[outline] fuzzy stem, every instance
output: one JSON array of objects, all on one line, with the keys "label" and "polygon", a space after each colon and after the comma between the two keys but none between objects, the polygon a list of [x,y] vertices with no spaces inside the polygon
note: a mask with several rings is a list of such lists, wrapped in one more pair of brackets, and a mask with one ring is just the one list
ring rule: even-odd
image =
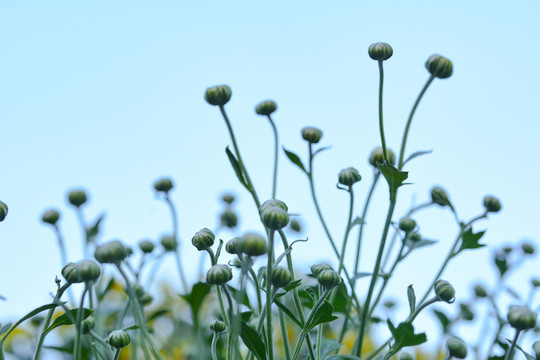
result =
[{"label": "fuzzy stem", "polygon": [[270,115],[266,115],[269,121],[273,131],[274,135],[274,161],[273,178],[272,195],[272,199],[276,198],[277,179],[278,163],[278,147],[279,145],[277,128],[276,128],[275,124]]},{"label": "fuzzy stem", "polygon": [[383,84],[384,76],[383,65],[383,61],[379,59],[378,64],[380,77],[379,86],[379,126],[382,146],[383,154],[383,159],[385,162],[388,158],[385,137],[384,133],[383,118]]}]

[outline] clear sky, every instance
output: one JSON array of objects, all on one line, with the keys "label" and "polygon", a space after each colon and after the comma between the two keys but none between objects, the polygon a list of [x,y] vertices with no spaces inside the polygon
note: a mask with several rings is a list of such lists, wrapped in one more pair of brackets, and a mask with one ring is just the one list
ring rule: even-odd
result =
[{"label": "clear sky", "polygon": [[[466,220],[482,212],[481,200],[486,193],[500,196],[504,210],[478,226],[489,229],[483,241],[493,245],[538,238],[539,203],[537,157],[540,150],[540,71],[539,24],[540,1],[467,1],[389,1],[0,1],[0,118],[1,152],[0,199],[9,205],[9,216],[0,226],[0,293],[8,299],[0,303],[0,320],[14,318],[47,301],[61,267],[52,230],[40,224],[41,212],[52,206],[62,210],[61,224],[72,262],[81,259],[80,234],[74,214],[66,203],[66,190],[81,186],[92,194],[84,214],[89,220],[106,211],[102,241],[117,237],[133,245],[146,236],[155,239],[171,227],[166,205],[154,198],[150,184],[162,175],[172,176],[178,186],[171,195],[179,207],[183,259],[195,278],[198,255],[189,240],[200,227],[216,227],[222,191],[236,191],[241,219],[239,232],[261,229],[253,203],[237,182],[223,150],[231,143],[218,110],[203,102],[204,89],[223,82],[232,86],[233,94],[228,110],[250,173],[263,200],[270,197],[272,161],[272,133],[265,119],[254,115],[254,104],[271,97],[280,105],[275,117],[283,145],[305,157],[306,147],[299,134],[302,127],[310,124],[324,130],[323,145],[333,146],[316,161],[316,181],[321,203],[335,237],[341,239],[346,218],[347,196],[335,187],[338,171],[351,165],[357,168],[365,179],[356,186],[358,214],[372,177],[366,157],[380,143],[377,120],[378,65],[367,56],[368,45],[379,40],[392,44],[395,55],[385,63],[385,117],[388,145],[398,150],[405,121],[414,100],[428,76],[423,62],[434,52],[448,57],[454,62],[454,77],[435,81],[422,101],[413,124],[406,152],[434,149],[433,153],[409,163],[411,186],[402,189],[397,214],[403,214],[412,200],[423,202],[434,183],[447,187],[460,215]],[[298,244],[295,255],[300,271],[317,261],[335,262],[312,207],[305,177],[281,156],[278,196],[289,204],[291,212],[302,214],[310,245]],[[424,235],[441,241],[438,246],[418,252],[397,274],[390,291],[405,301],[405,287],[412,283],[422,294],[457,232],[448,211],[433,209],[417,217]],[[493,247],[463,255],[451,265],[444,277],[455,283],[458,295],[468,293],[473,278],[493,282],[487,262]],[[370,271],[387,205],[387,189],[379,186],[368,222],[363,270]],[[524,273],[539,269],[537,258],[526,266]],[[526,277],[514,278],[517,287],[526,283]],[[227,241],[233,235],[225,233],[220,235]]]}]

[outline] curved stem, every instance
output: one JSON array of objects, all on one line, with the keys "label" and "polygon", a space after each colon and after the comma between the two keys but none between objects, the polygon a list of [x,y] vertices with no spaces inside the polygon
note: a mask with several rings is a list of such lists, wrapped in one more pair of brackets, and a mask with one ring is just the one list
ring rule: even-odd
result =
[{"label": "curved stem", "polygon": [[274,237],[275,231],[270,229],[268,241],[267,267],[266,270],[266,312],[267,334],[267,343],[268,359],[273,359],[273,344],[272,321],[272,302],[273,302],[271,289],[273,269],[272,270],[273,260]]},{"label": "curved stem", "polygon": [[[170,209],[171,217],[173,232],[173,237],[178,244],[179,242],[178,218],[176,208],[170,197],[168,193],[166,193],[164,199]],[[182,283],[184,293],[188,293],[188,285],[182,265],[179,250],[179,246],[175,249],[177,269],[179,274],[180,279]]]},{"label": "curved stem", "polygon": [[379,60],[378,62],[380,78],[379,85],[379,125],[383,154],[383,159],[385,162],[388,158],[385,137],[384,133],[383,118],[383,84],[384,76],[383,65],[383,61]]},{"label": "curved stem", "polygon": [[103,346],[109,356],[113,356],[111,349],[111,348],[96,332],[92,329],[89,330],[89,335],[96,341]]},{"label": "curved stem", "polygon": [[212,360],[218,360],[217,353],[217,346],[218,334],[215,332],[214,332],[212,341],[211,346],[211,352]]},{"label": "curved stem", "polygon": [[114,360],[118,360],[120,355],[121,349],[116,349],[115,352],[113,359]]},{"label": "curved stem", "polygon": [[278,139],[278,133],[275,124],[270,115],[266,115],[269,121],[273,131],[274,135],[274,161],[273,178],[272,195],[272,199],[276,198],[277,177],[278,161],[278,148],[279,144]]}]

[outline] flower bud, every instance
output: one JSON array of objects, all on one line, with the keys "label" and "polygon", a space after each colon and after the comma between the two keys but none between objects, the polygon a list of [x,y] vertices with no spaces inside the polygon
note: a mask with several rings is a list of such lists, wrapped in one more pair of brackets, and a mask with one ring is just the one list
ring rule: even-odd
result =
[{"label": "flower bud", "polygon": [[68,193],[68,202],[72,205],[76,207],[79,207],[86,203],[88,199],[87,196],[86,192],[82,190],[73,190]]},{"label": "flower bud", "polygon": [[448,303],[452,303],[455,299],[455,291],[451,284],[446,281],[442,280],[439,280],[435,283],[434,288],[438,301],[443,301]]},{"label": "flower bud", "polygon": [[62,275],[68,283],[80,283],[84,281],[80,276],[78,267],[75,263],[69,262],[63,267],[61,271]]},{"label": "flower bud", "polygon": [[481,298],[486,298],[488,295],[486,290],[484,286],[480,284],[478,284],[474,286],[474,293],[476,297]]},{"label": "flower bud", "polygon": [[224,194],[222,197],[222,201],[228,204],[232,204],[235,200],[235,198],[233,194]]},{"label": "flower bud", "polygon": [[174,188],[174,185],[172,179],[165,177],[159,179],[155,181],[153,185],[154,189],[158,192],[162,192],[166,194],[169,193],[170,190]]},{"label": "flower bud", "polygon": [[320,285],[324,287],[331,288],[332,288],[340,284],[341,280],[341,279],[338,273],[332,270],[323,270],[317,275],[317,279]]},{"label": "flower bud", "polygon": [[241,247],[243,253],[249,256],[258,256],[263,255],[267,253],[267,242],[265,238],[258,234],[252,232],[248,232],[241,237]]},{"label": "flower bud", "polygon": [[393,52],[393,51],[392,47],[388,44],[383,42],[378,42],[370,45],[368,49],[368,53],[371,59],[379,61],[383,61],[388,59],[392,56]]},{"label": "flower bud", "polygon": [[286,211],[288,211],[288,207],[283,201],[276,199],[269,199],[271,200],[267,200],[260,206],[259,211],[259,213],[261,213],[266,209],[274,207],[278,207]]},{"label": "flower bud", "polygon": [[148,293],[146,292],[145,291],[143,295],[139,297],[139,302],[142,306],[146,306],[150,305],[153,301],[153,297]]},{"label": "flower bud", "polygon": [[95,325],[95,321],[93,316],[89,316],[89,317],[82,321],[81,324],[81,328],[82,334],[87,334],[93,329]]},{"label": "flower bud", "polygon": [[286,210],[279,207],[273,207],[265,209],[261,213],[261,219],[264,225],[269,229],[273,230],[277,230],[281,229],[287,225],[289,221],[289,216]]},{"label": "flower bud", "polygon": [[174,236],[170,235],[163,235],[160,240],[160,242],[166,252],[171,252],[176,251],[177,247],[178,247],[178,243]]},{"label": "flower bud", "polygon": [[221,333],[227,330],[224,322],[217,320],[212,324],[211,323],[210,328],[213,332],[217,333]]},{"label": "flower bud", "polygon": [[327,270],[332,270],[332,268],[330,265],[322,263],[323,264],[315,264],[311,266],[311,271],[313,275],[317,277],[322,271]]},{"label": "flower bud", "polygon": [[223,227],[230,228],[228,229],[233,229],[237,226],[238,222],[238,217],[236,213],[234,211],[230,209],[226,209],[220,216],[220,225]]},{"label": "flower bud", "polygon": [[452,62],[448,59],[442,56],[434,54],[434,55],[430,56],[426,62],[425,65],[429,73],[434,77],[438,78],[443,79],[447,78],[451,76],[453,72],[453,67]]},{"label": "flower bud", "polygon": [[306,141],[311,144],[315,144],[319,142],[323,135],[323,134],[321,130],[315,127],[304,127],[301,131],[302,138]]},{"label": "flower bud", "polygon": [[463,359],[466,357],[467,353],[467,349],[465,343],[460,339],[456,337],[452,337],[448,338],[446,343],[447,347],[450,357],[453,357],[459,359]]},{"label": "flower bud", "polygon": [[203,251],[209,249],[214,243],[215,237],[214,233],[210,230],[206,228],[204,228],[197,232],[196,232],[192,239],[192,243],[199,251]]},{"label": "flower bud", "polygon": [[460,311],[460,317],[467,321],[471,321],[474,320],[474,314],[471,310],[470,306],[467,304],[461,303],[460,305],[459,303]]},{"label": "flower bud", "polygon": [[408,354],[410,353],[405,352],[401,352],[399,358],[399,360],[414,360],[412,356],[412,355]]},{"label": "flower bud", "polygon": [[41,220],[42,220],[42,222],[55,226],[58,221],[60,217],[60,213],[55,209],[49,209],[43,213]]},{"label": "flower bud", "polygon": [[232,93],[231,88],[226,85],[219,85],[217,86],[210,87],[206,89],[204,97],[207,102],[211,105],[218,106],[222,106],[226,104],[230,100]]},{"label": "flower bud", "polygon": [[289,224],[291,231],[298,233],[300,233],[302,230],[302,226],[300,222],[296,219],[291,219]]},{"label": "flower bud", "polygon": [[283,267],[277,267],[273,269],[272,274],[272,284],[276,287],[284,287],[290,283],[293,279],[293,277],[289,270]]},{"label": "flower bud", "polygon": [[540,360],[540,341],[535,341],[532,346],[535,356],[537,360]]},{"label": "flower bud", "polygon": [[396,302],[392,300],[386,300],[385,302],[384,300],[383,306],[388,309],[390,310],[391,309],[395,308],[396,304]]},{"label": "flower bud", "polygon": [[0,222],[2,222],[4,220],[8,213],[8,207],[4,202],[0,201]]},{"label": "flower bud", "polygon": [[508,321],[512,327],[519,331],[531,329],[535,327],[536,323],[537,314],[525,306],[511,305],[508,311],[507,317]]},{"label": "flower bud", "polygon": [[449,204],[449,200],[448,196],[446,192],[443,188],[436,186],[431,189],[431,196],[432,202],[443,207],[448,205]]},{"label": "flower bud", "polygon": [[78,269],[80,279],[86,282],[97,280],[101,274],[101,270],[98,264],[91,260],[85,259],[84,260],[78,261],[76,265]]},{"label": "flower bud", "polygon": [[509,255],[513,250],[512,246],[508,246],[510,245],[502,247],[502,249],[501,249],[504,254],[502,255]]},{"label": "flower bud", "polygon": [[416,221],[408,217],[404,217],[400,219],[399,224],[399,229],[407,233],[411,232],[412,231],[416,228]]},{"label": "flower bud", "polygon": [[125,259],[128,255],[128,251],[121,241],[117,240],[114,240],[103,244],[97,247],[94,253],[94,256],[98,262],[103,263],[112,263],[110,264],[118,263]]},{"label": "flower bud", "polygon": [[[384,161],[383,155],[383,151],[382,147],[376,147],[371,153],[369,159],[369,163],[376,169],[378,169],[377,164],[377,163],[381,163],[381,165]],[[387,149],[387,156],[388,160],[391,164],[395,164],[395,155],[393,151],[388,148]]]},{"label": "flower bud", "polygon": [[211,267],[207,273],[206,280],[209,285],[222,285],[226,283],[232,279],[232,272],[230,267],[222,264],[218,264]]},{"label": "flower bud", "polygon": [[408,240],[412,241],[414,243],[420,241],[422,238],[420,233],[416,232],[411,232],[408,236]]},{"label": "flower bud", "polygon": [[340,171],[338,175],[338,180],[340,184],[347,186],[351,186],[355,183],[360,181],[361,180],[361,176],[356,168],[350,167]]},{"label": "flower bud", "polygon": [[130,336],[125,331],[121,330],[116,330],[112,331],[107,339],[107,343],[111,346],[117,349],[120,349],[126,347],[130,342]]},{"label": "flower bud", "polygon": [[148,254],[148,253],[152,253],[155,247],[154,243],[152,241],[148,240],[141,240],[138,244],[142,252]]},{"label": "flower bud", "polygon": [[242,241],[240,238],[236,237],[228,241],[225,245],[225,249],[227,253],[235,255],[241,253],[242,251]]},{"label": "flower bud", "polygon": [[534,278],[532,279],[531,280],[531,285],[536,288],[539,287],[540,287],[540,278]]},{"label": "flower bud", "polygon": [[487,212],[493,212],[495,213],[500,211],[502,206],[501,206],[500,202],[496,197],[492,196],[486,196],[483,201],[484,207],[485,208]]},{"label": "flower bud", "polygon": [[261,102],[256,106],[255,111],[258,115],[268,116],[277,110],[277,105],[274,101],[270,100],[266,100],[266,101]]},{"label": "flower bud", "polygon": [[534,245],[528,242],[525,242],[521,244],[521,248],[524,254],[529,255],[531,255],[535,253],[535,249]]}]

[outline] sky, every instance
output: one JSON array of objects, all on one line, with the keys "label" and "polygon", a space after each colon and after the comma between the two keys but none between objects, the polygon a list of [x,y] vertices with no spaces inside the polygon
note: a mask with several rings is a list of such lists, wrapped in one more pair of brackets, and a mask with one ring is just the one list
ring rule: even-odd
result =
[{"label": "sky", "polygon": [[[171,230],[167,206],[153,195],[152,183],[161,176],[171,176],[177,186],[171,195],[178,207],[182,258],[193,282],[196,278],[199,256],[188,240],[203,227],[216,228],[221,194],[230,191],[237,194],[236,208],[242,218],[236,233],[219,233],[224,240],[247,231],[262,231],[255,207],[248,193],[240,187],[224,153],[231,140],[217,108],[208,105],[202,97],[207,86],[229,84],[234,92],[227,108],[248,170],[263,201],[271,196],[273,134],[266,120],[252,111],[259,100],[274,99],[279,106],[274,118],[280,134],[280,144],[306,158],[306,146],[299,134],[302,126],[317,126],[325,132],[320,146],[332,146],[316,160],[315,178],[319,199],[334,237],[342,239],[349,199],[335,187],[339,170],[354,165],[364,179],[355,186],[355,213],[359,214],[373,174],[367,161],[370,151],[380,144],[377,116],[378,66],[367,54],[368,45],[381,40],[392,45],[395,54],[385,64],[384,113],[388,146],[397,151],[409,111],[428,74],[423,64],[432,53],[451,58],[455,71],[450,79],[435,80],[419,106],[407,145],[407,154],[420,150],[434,151],[407,164],[410,184],[400,191],[395,221],[411,204],[425,202],[434,183],[446,187],[461,217],[466,220],[482,213],[482,198],[488,193],[500,197],[504,210],[479,223],[475,230],[488,230],[483,240],[489,247],[465,254],[452,263],[444,275],[465,298],[478,279],[493,285],[491,257],[497,245],[538,240],[537,222],[540,214],[539,173],[536,163],[539,146],[540,49],[538,45],[540,3],[536,1],[456,1],[451,4],[425,1],[335,1],[0,1],[0,133],[2,137],[0,199],[10,206],[8,217],[0,225],[0,293],[8,300],[0,302],[0,321],[11,320],[48,301],[61,266],[53,232],[39,221],[44,209],[59,208],[70,261],[81,260],[81,235],[75,214],[65,201],[68,189],[86,188],[91,198],[83,213],[89,221],[106,212],[100,242],[118,238],[133,246],[142,238],[156,239]],[[435,207],[417,216],[422,233],[440,244],[420,251],[398,269],[388,293],[404,302],[406,287],[412,284],[423,293],[457,233],[451,214]],[[280,154],[278,196],[288,204],[291,212],[301,215],[309,242],[292,252],[300,271],[307,272],[312,263],[325,261],[336,264],[313,208],[305,177]],[[387,188],[378,186],[367,222],[362,270],[371,271],[388,202]],[[537,258],[526,263],[511,282],[522,289],[539,265]],[[175,265],[170,258],[158,275],[165,280]]]}]

